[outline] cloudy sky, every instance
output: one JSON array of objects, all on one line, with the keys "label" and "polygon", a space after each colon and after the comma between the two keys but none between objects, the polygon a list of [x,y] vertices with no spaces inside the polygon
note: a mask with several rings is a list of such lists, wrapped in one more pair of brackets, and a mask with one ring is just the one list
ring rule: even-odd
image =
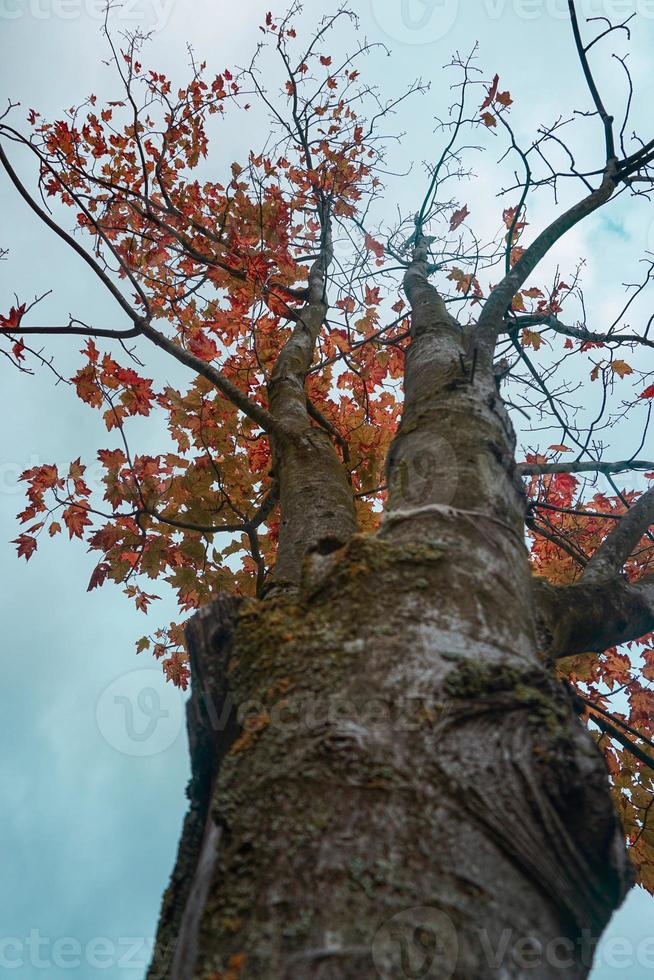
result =
[{"label": "cloudy sky", "polygon": [[[80,547],[53,541],[27,565],[14,555],[15,515],[22,507],[17,474],[36,463],[69,461],[79,455],[91,463],[98,446],[109,445],[94,414],[41,371],[35,379],[17,375],[4,360],[0,365],[0,546],[3,682],[0,693],[1,775],[4,798],[0,853],[0,970],[23,978],[80,976],[142,977],[160,901],[172,865],[182,819],[188,766],[180,697],[161,683],[159,671],[146,654],[136,660],[133,641],[145,631],[143,618],[116,588],[84,592],[94,562]],[[398,181],[393,197],[411,213],[422,160],[433,157],[439,145],[432,118],[443,115],[452,97],[441,68],[456,51],[467,52],[478,39],[481,65],[513,92],[515,131],[529,139],[537,126],[587,104],[561,0],[353,0],[367,37],[389,45],[390,55],[377,51],[367,69],[391,94],[418,76],[433,83],[429,94],[411,101],[393,125],[407,136],[393,153],[398,171],[417,161],[410,180]],[[53,117],[88,94],[114,94],[101,33],[102,0],[0,0],[0,93]],[[114,30],[147,29],[154,33],[145,61],[183,82],[187,62],[186,41],[217,70],[249,60],[269,0],[126,0],[111,16]],[[101,326],[123,326],[116,309],[65,247],[47,233],[0,179],[0,246],[10,248],[9,260],[0,264],[0,311],[6,310],[15,291],[24,299],[53,289],[41,317],[55,324],[70,313]],[[625,200],[566,238],[551,261],[566,269],[586,255],[585,283],[598,330],[620,299],[620,283],[638,278],[637,261],[654,243],[652,206]],[[646,980],[654,966],[654,899],[635,891],[615,918],[601,948],[593,980]],[[587,17],[639,15],[631,46],[631,70],[641,98],[635,119],[652,117],[651,52],[654,48],[654,0],[590,0],[580,5]],[[465,192],[479,229],[491,231],[501,210],[492,168],[483,163]],[[262,141],[266,121],[254,115],[246,131],[232,128],[214,148],[215,173]],[[162,433],[143,423],[129,430],[138,452],[157,451]],[[619,76],[607,58],[598,72],[620,108]],[[62,367],[74,368],[78,345],[61,341],[51,347]],[[535,227],[551,211],[552,201],[543,197],[529,217]],[[620,437],[625,456],[637,445],[637,431],[626,426]],[[304,20],[309,25],[325,7],[308,0]],[[164,380],[171,368],[149,358],[154,375]],[[167,598],[157,616],[165,623],[175,616]],[[596,134],[589,127],[585,150],[594,150]]]}]

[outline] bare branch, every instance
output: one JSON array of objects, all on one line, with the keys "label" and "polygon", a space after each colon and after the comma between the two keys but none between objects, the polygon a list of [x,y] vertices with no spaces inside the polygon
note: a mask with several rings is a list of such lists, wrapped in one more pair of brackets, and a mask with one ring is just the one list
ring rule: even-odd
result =
[{"label": "bare branch", "polygon": [[593,705],[592,721],[599,727],[601,731],[617,741],[630,753],[649,768],[654,770],[654,757],[650,755],[637,745],[616,725],[608,721],[606,717],[602,714],[597,713],[597,709]]},{"label": "bare branch", "polygon": [[654,340],[635,334],[622,334],[611,331],[603,333],[592,332],[581,326],[574,326],[563,324],[556,316],[549,314],[534,314],[514,317],[506,321],[506,331],[511,332],[517,329],[528,328],[541,325],[552,329],[559,334],[591,343],[600,343],[631,344],[635,343],[654,348]]},{"label": "bare branch", "polygon": [[570,474],[581,473],[598,473],[606,475],[634,471],[654,471],[654,461],[632,459],[614,462],[596,461],[585,462],[575,461],[568,463],[526,463],[518,464],[515,471],[522,477],[533,476],[550,475],[564,473]]},{"label": "bare branch", "polygon": [[139,326],[124,330],[105,328],[97,328],[72,325],[79,321],[71,321],[71,324],[64,326],[57,326],[41,327],[37,326],[27,327],[19,326],[11,329],[11,335],[20,336],[36,335],[41,336],[57,335],[70,336],[82,336],[119,339],[129,339],[140,335],[141,331]]},{"label": "bare branch", "polygon": [[[575,43],[585,77],[598,114],[604,127],[606,150],[606,159],[607,163],[615,158],[615,143],[613,131],[613,118],[606,110],[593,76],[588,60],[587,53],[593,42],[585,48],[581,37],[574,0],[568,0],[568,5]],[[596,37],[595,41],[600,40]]]}]

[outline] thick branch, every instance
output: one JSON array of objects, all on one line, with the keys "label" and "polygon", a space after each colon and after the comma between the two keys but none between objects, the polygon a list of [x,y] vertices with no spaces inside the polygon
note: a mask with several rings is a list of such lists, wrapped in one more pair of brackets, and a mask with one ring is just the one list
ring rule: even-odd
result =
[{"label": "thick branch", "polygon": [[601,207],[611,198],[616,186],[615,164],[612,160],[607,166],[603,179],[599,187],[558,217],[540,233],[509,272],[491,292],[482,309],[478,322],[478,329],[490,332],[494,336],[515,295],[548,252],[565,234],[586,217]]},{"label": "thick branch", "polygon": [[[320,255],[310,268],[307,303],[299,312],[291,335],[277,358],[268,388],[270,410],[279,428],[278,436],[273,439],[273,468],[280,485],[280,533],[275,578],[278,583],[299,583],[304,556],[323,539],[344,543],[357,531],[354,497],[347,473],[331,440],[336,431],[310,403],[307,397],[305,383],[314,355],[317,340],[325,320],[328,306],[326,295],[327,277],[333,255],[329,215],[325,203],[319,200],[317,208],[322,227]],[[311,416],[327,426],[319,429],[311,424]]]},{"label": "thick branch", "polygon": [[436,288],[429,280],[429,255],[428,244],[422,235],[418,234],[414,249],[412,261],[404,275],[404,289],[411,307],[411,335],[414,339],[427,329],[442,331],[445,328],[455,332],[457,337],[461,337],[461,328],[459,323],[449,312],[445,303]]},{"label": "thick branch", "polygon": [[346,438],[342,434],[317,407],[307,395],[306,399],[308,414],[312,418],[333,437],[341,449],[345,463],[349,461],[349,445]]},{"label": "thick branch", "polygon": [[540,578],[533,580],[540,639],[544,653],[554,658],[561,658],[582,653],[602,653],[610,647],[635,640],[654,630],[654,576],[648,576],[636,583],[629,583],[617,575],[601,582],[583,580],[570,586],[556,586]]},{"label": "thick branch", "polygon": [[208,380],[233,404],[267,433],[272,433],[278,430],[279,426],[270,413],[245,395],[241,390],[214,367],[194,355],[144,321],[141,321],[141,333],[157,346]]},{"label": "thick branch", "polygon": [[282,349],[274,366],[269,387],[269,396],[271,411],[275,417],[289,432],[297,426],[301,430],[306,426],[309,417],[305,391],[305,380],[313,359],[316,342],[327,312],[326,294],[326,278],[332,254],[331,245],[330,240],[324,244],[319,257],[312,265],[309,276],[308,301],[297,314],[297,319],[291,336]]},{"label": "thick branch", "polygon": [[589,583],[595,581],[599,582],[608,579],[621,570],[640,540],[654,522],[654,488],[648,491],[634,503],[592,556],[581,579]]}]

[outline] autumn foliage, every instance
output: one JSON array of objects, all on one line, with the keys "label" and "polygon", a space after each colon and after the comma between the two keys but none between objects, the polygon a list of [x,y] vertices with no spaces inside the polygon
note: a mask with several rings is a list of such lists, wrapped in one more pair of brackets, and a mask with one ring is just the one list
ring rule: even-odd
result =
[{"label": "autumn foliage", "polygon": [[[143,39],[137,36],[111,48],[120,94],[102,106],[94,95],[52,122],[30,109],[25,143],[34,157],[44,202],[69,209],[71,231],[62,234],[108,286],[127,328],[90,327],[74,319],[59,331],[81,337],[80,366],[67,381],[108,432],[97,458],[102,470],[101,490],[87,480],[87,462],[77,458],[64,471],[46,463],[22,473],[27,499],[15,545],[27,561],[47,539],[62,533],[85,544],[98,559],[87,589],[117,583],[137,608],[154,619],[163,582],[176,592],[180,616],[171,624],[157,624],[136,642],[138,652],[154,652],[172,682],[186,689],[189,673],[183,628],[190,613],[221,591],[262,596],[270,584],[279,531],[276,477],[267,426],[269,380],[306,299],[311,264],[324,246],[327,223],[333,239],[330,306],[306,381],[307,404],[315,425],[328,431],[352,483],[361,531],[376,529],[385,499],[385,456],[401,415],[404,353],[410,326],[400,280],[413,218],[389,228],[375,217],[386,192],[383,179],[385,147],[377,125],[401,99],[386,104],[360,74],[369,45],[344,58],[327,49],[327,30],[321,30],[307,48],[289,21],[267,17],[259,57],[276,52],[283,76],[264,88],[256,59],[247,70],[225,67],[216,75],[201,62],[182,85],[142,65]],[[654,893],[654,825],[643,819],[654,798],[654,773],[625,743],[635,740],[654,755],[654,634],[628,646],[561,661],[560,671],[578,691],[580,710],[593,726],[609,764],[617,802],[642,883]],[[548,363],[583,376],[585,387],[619,397],[623,413],[650,409],[654,385],[630,360],[630,351],[609,336],[592,336],[582,326],[564,331],[560,319],[581,295],[578,269],[530,284],[513,296],[499,380],[510,391]],[[537,467],[581,457],[580,446],[562,426],[561,441],[546,446],[523,439],[523,461],[536,475],[527,475],[528,533],[534,572],[560,585],[574,582],[613,526],[642,493],[612,481],[611,493],[602,492],[597,475],[537,474]],[[446,256],[438,270],[458,317],[473,317],[505,266],[509,270],[524,254],[530,226],[523,199],[497,209],[497,237],[483,262],[469,231],[474,218],[465,202],[441,198],[436,185],[420,216],[430,223],[434,252]],[[508,131],[512,100],[496,73],[489,81],[474,74],[470,61],[455,61],[454,68],[472,93],[473,108],[459,111],[458,126],[472,129],[478,142]],[[232,113],[246,122],[254,106],[265,107],[275,126],[275,137],[217,177],[207,164],[211,141]],[[12,361],[25,371],[44,358],[29,347],[30,328],[41,305],[15,301],[0,318],[0,329]],[[142,455],[130,445],[130,420],[146,416],[162,435],[162,452]],[[173,385],[148,377],[147,350],[153,343],[179,363]],[[632,581],[654,570],[654,539],[646,532],[625,571]],[[15,108],[3,118],[0,135],[14,134]]]}]

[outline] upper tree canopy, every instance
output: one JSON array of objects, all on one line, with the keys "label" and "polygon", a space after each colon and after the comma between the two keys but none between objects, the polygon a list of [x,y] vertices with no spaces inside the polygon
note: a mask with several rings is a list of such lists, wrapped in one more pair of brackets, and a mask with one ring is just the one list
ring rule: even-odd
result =
[{"label": "upper tree canopy", "polygon": [[[411,338],[408,300],[418,275],[435,283],[447,310],[471,336],[470,358],[461,364],[462,377],[471,378],[482,359],[493,357],[498,387],[521,438],[518,474],[525,478],[527,531],[536,575],[558,585],[588,586],[611,577],[630,617],[620,627],[608,614],[602,647],[587,655],[584,640],[567,633],[546,652],[561,659],[561,670],[579,689],[580,706],[599,727],[642,882],[654,891],[654,830],[646,822],[654,791],[651,767],[654,702],[648,683],[654,679],[652,536],[654,463],[646,459],[645,444],[654,396],[650,324],[633,317],[646,299],[654,264],[646,255],[620,309],[600,323],[586,322],[582,264],[546,276],[539,263],[577,223],[626,193],[647,199],[653,185],[654,139],[631,131],[629,113],[636,98],[622,49],[631,23],[579,25],[572,1],[569,17],[581,68],[578,105],[564,105],[555,123],[534,124],[532,139],[522,146],[511,123],[519,96],[479,66],[477,47],[453,60],[433,81],[451,87],[451,112],[424,141],[425,168],[401,161],[402,110],[407,100],[424,98],[429,86],[419,81],[401,93],[366,76],[366,58],[380,45],[358,37],[356,16],[345,8],[324,16],[312,34],[301,33],[299,4],[281,19],[268,15],[250,65],[219,70],[191,59],[190,76],[182,84],[144,66],[146,37],[106,35],[116,80],[116,98],[101,106],[93,95],[51,122],[13,102],[0,117],[0,163],[29,208],[89,266],[116,303],[114,323],[46,323],[47,295],[7,303],[0,320],[2,353],[22,372],[48,368],[101,416],[110,438],[97,455],[104,472],[102,487],[89,486],[81,458],[62,471],[53,465],[35,466],[23,475],[29,497],[17,551],[29,560],[43,538],[67,531],[99,554],[89,590],[112,578],[145,613],[156,598],[154,580],[164,580],[177,591],[181,620],[138,641],[138,651],[153,649],[171,680],[186,688],[188,673],[183,632],[185,615],[222,590],[255,596],[296,584],[298,563],[314,541],[315,514],[279,532],[280,475],[294,437],[304,424],[330,444],[354,499],[351,516],[344,502],[342,518],[361,533],[376,530],[387,494],[385,459],[401,414],[404,353]],[[498,157],[498,175],[515,174],[486,204],[496,219],[496,236],[478,236],[465,193],[482,148]],[[247,128],[251,117],[267,119],[265,132],[255,126],[250,154],[215,174],[209,147],[233,115]],[[64,379],[41,342],[48,333],[83,338],[79,371]],[[439,445],[439,459],[415,458],[415,477],[443,481],[443,506],[458,476],[456,457]],[[624,91],[600,94],[592,67],[614,41],[624,73]],[[162,432],[162,452],[143,455],[130,441],[130,418],[149,415]],[[178,387],[149,377],[148,356],[152,344],[181,364],[189,379]],[[538,228],[527,211],[533,196],[550,193],[551,224]],[[627,420],[640,427],[638,440],[624,454],[606,455]],[[409,173],[415,198],[408,213],[397,213],[394,194]],[[15,169],[14,144],[29,151],[37,175],[31,182]],[[590,134],[600,130],[604,153],[596,159]],[[619,641],[638,641],[631,653],[616,647]]]}]

